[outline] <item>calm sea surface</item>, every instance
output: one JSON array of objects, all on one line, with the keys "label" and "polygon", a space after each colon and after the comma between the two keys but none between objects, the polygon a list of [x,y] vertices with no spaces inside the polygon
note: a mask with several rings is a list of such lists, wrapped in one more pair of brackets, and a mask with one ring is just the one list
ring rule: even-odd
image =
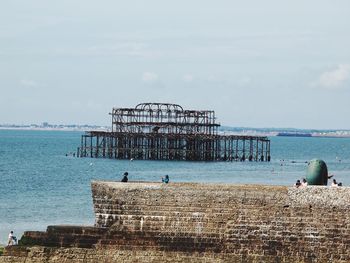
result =
[{"label": "calm sea surface", "polygon": [[211,182],[250,184],[292,185],[296,180],[305,176],[307,164],[305,162],[315,158],[323,159],[327,164],[329,172],[336,175],[336,179],[346,186],[350,184],[350,138],[307,138],[271,137],[272,162],[268,163],[230,162],[222,162],[208,163],[204,162],[132,161],[67,157],[66,153],[75,152],[80,143],[80,132],[40,131],[0,130],[0,244],[5,244],[9,230],[14,230],[16,235],[20,237],[24,230],[45,230],[47,225],[56,224],[68,224],[93,225],[94,219],[90,186],[91,180],[98,179],[119,181],[125,171],[129,171],[129,180],[160,181],[161,177],[168,173],[172,182]]}]

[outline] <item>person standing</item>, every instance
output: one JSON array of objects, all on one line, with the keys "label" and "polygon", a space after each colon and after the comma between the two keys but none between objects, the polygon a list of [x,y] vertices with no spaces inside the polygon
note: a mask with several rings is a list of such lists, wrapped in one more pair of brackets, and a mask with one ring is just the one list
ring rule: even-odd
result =
[{"label": "person standing", "polygon": [[17,243],[17,238],[14,236],[13,231],[10,231],[8,238],[8,246],[12,245],[16,245]]}]

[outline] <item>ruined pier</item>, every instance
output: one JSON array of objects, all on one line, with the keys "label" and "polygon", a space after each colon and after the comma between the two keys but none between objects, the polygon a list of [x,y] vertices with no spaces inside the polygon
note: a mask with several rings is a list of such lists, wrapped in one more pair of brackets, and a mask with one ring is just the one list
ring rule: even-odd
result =
[{"label": "ruined pier", "polygon": [[133,108],[113,108],[111,113],[112,119],[112,131],[87,131],[81,138],[81,143],[77,153],[79,157],[125,159],[160,160],[212,161],[270,161],[270,141],[267,137],[258,136],[225,135],[218,132],[220,124],[216,122],[215,112],[210,110],[184,110],[180,105],[163,103],[142,103]]}]

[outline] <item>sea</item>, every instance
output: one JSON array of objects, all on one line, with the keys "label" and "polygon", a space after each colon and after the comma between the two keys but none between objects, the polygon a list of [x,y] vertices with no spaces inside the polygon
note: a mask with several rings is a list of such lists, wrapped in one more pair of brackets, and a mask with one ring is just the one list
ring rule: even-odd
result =
[{"label": "sea", "polygon": [[338,182],[342,182],[344,186],[350,186],[350,138],[288,137],[271,137],[271,162],[205,162],[122,160],[87,158],[79,158],[73,155],[79,145],[82,132],[68,131],[0,130],[0,244],[6,244],[8,234],[12,229],[18,238],[27,230],[39,230],[44,231],[48,225],[62,224],[83,225],[94,225],[94,217],[90,185],[92,180],[107,180],[120,181],[125,170],[129,173],[129,180],[161,182],[161,177],[168,174],[171,182],[189,182],[212,183],[281,185],[292,186],[297,179],[301,179],[306,176],[307,162],[315,158],[324,160],[328,167],[329,173],[334,175]]}]

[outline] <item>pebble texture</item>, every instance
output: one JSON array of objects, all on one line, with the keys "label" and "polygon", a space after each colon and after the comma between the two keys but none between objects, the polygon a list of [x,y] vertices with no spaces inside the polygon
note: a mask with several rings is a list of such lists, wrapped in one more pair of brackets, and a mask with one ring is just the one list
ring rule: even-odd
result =
[{"label": "pebble texture", "polygon": [[63,226],[50,226],[46,232],[27,232],[22,239],[23,246],[8,248],[0,259],[0,263],[7,262],[154,262],[350,262],[350,218],[349,213],[350,189],[345,187],[337,188],[318,186],[299,188],[275,186],[179,183],[163,184],[159,183],[137,182],[124,183],[92,181],[92,193],[95,215],[95,227]]}]

